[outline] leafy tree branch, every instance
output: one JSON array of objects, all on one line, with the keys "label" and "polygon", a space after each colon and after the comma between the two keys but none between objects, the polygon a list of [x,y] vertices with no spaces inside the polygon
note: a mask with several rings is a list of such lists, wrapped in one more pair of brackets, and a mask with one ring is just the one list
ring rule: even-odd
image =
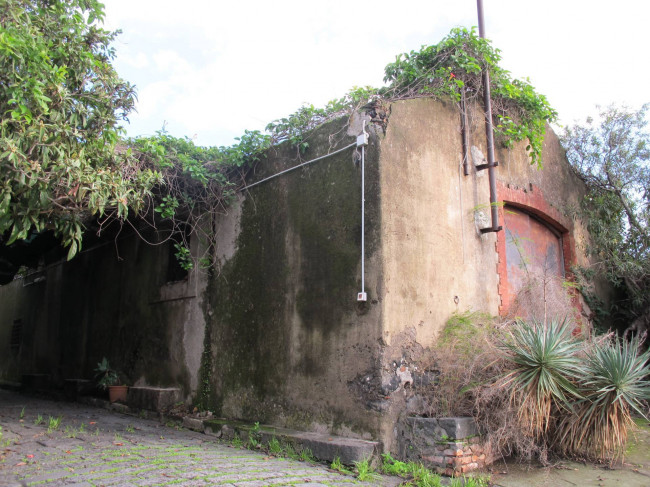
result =
[{"label": "leafy tree branch", "polygon": [[611,106],[601,110],[597,119],[588,118],[585,124],[567,128],[562,138],[569,161],[579,176],[587,185],[589,191],[582,207],[582,215],[586,222],[592,239],[591,253],[599,258],[601,272],[615,285],[625,287],[631,303],[626,308],[630,312],[629,319],[637,331],[646,331],[650,325],[650,136],[646,130],[649,105],[645,104],[637,111],[622,107]]}]

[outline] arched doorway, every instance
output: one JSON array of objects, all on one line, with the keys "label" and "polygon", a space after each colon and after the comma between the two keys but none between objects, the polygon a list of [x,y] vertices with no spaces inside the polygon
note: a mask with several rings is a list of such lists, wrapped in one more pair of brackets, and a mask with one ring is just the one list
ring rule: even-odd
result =
[{"label": "arched doorway", "polygon": [[[542,295],[548,288],[561,286],[565,276],[565,267],[563,249],[562,234],[556,229],[536,216],[516,206],[506,205],[504,209],[504,221],[506,260],[506,283],[508,295],[512,297],[520,296],[523,290],[533,295],[528,296],[529,301],[545,299]],[[524,309],[534,307],[532,302],[524,303],[520,302],[515,311],[520,315],[527,315]],[[533,285],[539,289],[533,290]]]}]

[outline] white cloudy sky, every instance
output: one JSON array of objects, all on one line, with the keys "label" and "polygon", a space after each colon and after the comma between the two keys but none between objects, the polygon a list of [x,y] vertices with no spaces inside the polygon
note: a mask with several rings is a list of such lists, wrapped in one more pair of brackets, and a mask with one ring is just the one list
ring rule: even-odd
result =
[{"label": "white cloudy sky", "polygon": [[[342,96],[351,86],[381,86],[384,66],[401,53],[439,42],[453,27],[477,25],[476,0],[355,1],[261,0],[106,0],[106,28],[123,30],[116,43],[117,57],[115,64],[121,76],[135,84],[138,91],[137,113],[132,114],[129,135],[151,135],[165,124],[172,135],[193,137],[198,145],[228,145],[246,129],[262,129],[270,121],[293,112],[304,102],[322,106],[327,100]],[[647,90],[650,73],[648,30],[650,3],[643,0],[484,0],[487,35],[502,52],[502,65],[518,78],[528,77],[559,112],[562,123],[568,124],[593,112],[596,104],[624,103],[636,108],[650,99]]]}]

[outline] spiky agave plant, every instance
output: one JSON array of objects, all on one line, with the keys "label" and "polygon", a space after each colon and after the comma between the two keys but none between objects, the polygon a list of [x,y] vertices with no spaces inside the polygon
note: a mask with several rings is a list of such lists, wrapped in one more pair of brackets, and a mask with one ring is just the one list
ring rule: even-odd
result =
[{"label": "spiky agave plant", "polygon": [[572,336],[573,324],[566,320],[541,323],[533,320],[529,323],[519,320],[512,325],[507,339],[500,344],[500,349],[505,353],[505,357],[515,367],[500,380],[500,385],[509,389],[511,400],[518,406],[518,423],[524,433],[537,439],[545,437],[553,420],[554,412],[561,409],[570,409],[570,399],[581,396],[575,386],[579,372],[578,353],[583,345]]},{"label": "spiky agave plant", "polygon": [[650,372],[649,360],[650,352],[641,353],[638,339],[630,341],[609,338],[600,342],[596,342],[587,353],[586,357],[583,377],[580,381],[580,389],[584,397],[575,406],[573,414],[562,421],[561,427],[562,433],[559,437],[559,448],[566,453],[584,455],[600,459],[613,461],[622,457],[630,428],[635,425],[630,414],[634,411],[645,418],[642,401],[650,399],[650,384],[647,379]]}]

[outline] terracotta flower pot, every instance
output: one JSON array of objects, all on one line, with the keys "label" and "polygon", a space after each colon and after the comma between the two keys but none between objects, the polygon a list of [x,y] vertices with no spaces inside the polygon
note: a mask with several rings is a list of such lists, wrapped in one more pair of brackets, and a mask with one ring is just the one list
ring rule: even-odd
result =
[{"label": "terracotta flower pot", "polygon": [[127,397],[128,386],[124,385],[119,385],[115,386],[108,386],[109,397],[109,401],[112,403],[119,401],[119,402],[126,403]]}]

